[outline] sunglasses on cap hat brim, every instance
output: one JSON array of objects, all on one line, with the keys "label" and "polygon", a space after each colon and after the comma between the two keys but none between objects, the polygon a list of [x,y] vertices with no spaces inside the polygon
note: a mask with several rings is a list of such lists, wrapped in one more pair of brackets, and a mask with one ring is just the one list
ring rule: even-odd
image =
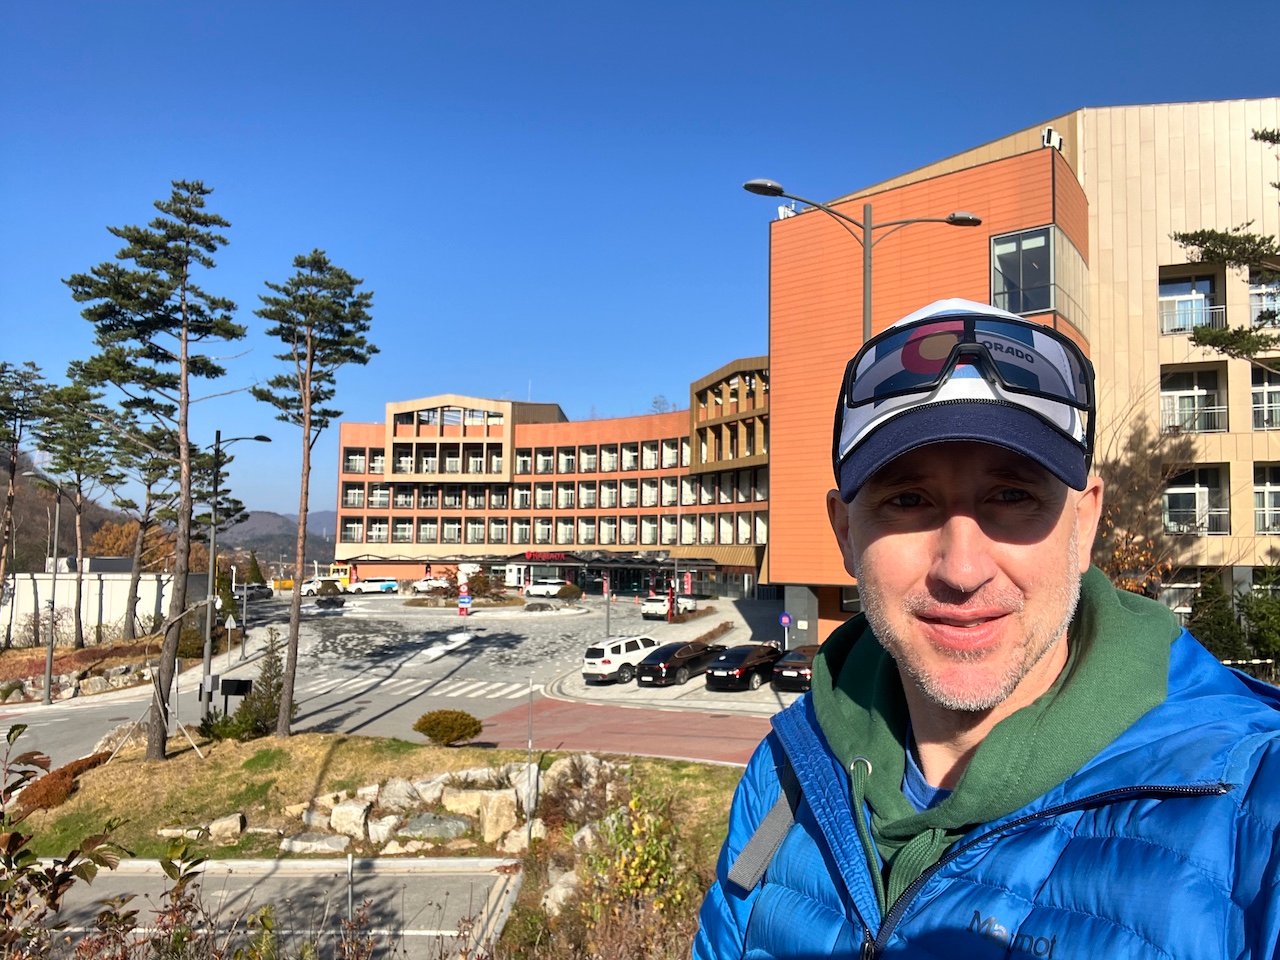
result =
[{"label": "sunglasses on cap hat brim", "polygon": [[952,310],[897,324],[866,342],[845,368],[833,431],[833,467],[839,484],[842,465],[880,428],[906,413],[937,404],[996,404],[1026,411],[1080,450],[1086,472],[1094,450],[1095,395],[1093,366],[1074,342],[1054,329],[990,309],[993,313]]}]

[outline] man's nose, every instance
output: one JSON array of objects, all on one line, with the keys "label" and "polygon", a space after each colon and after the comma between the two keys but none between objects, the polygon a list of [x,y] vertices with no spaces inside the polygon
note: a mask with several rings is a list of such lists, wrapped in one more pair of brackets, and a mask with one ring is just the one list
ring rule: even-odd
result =
[{"label": "man's nose", "polygon": [[931,571],[932,576],[947,587],[966,594],[975,592],[994,577],[995,565],[991,549],[991,541],[975,518],[965,514],[956,514],[949,517],[938,529]]}]

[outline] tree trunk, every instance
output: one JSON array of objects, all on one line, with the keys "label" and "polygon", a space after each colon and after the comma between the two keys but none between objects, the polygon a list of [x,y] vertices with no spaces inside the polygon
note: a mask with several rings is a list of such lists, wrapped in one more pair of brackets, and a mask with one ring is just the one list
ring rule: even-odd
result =
[{"label": "tree trunk", "polygon": [[289,629],[285,664],[276,733],[278,737],[290,737],[297,664],[300,623],[301,583],[305,561],[306,531],[309,495],[310,447],[310,405],[304,405],[302,435],[302,464],[301,471],[298,525],[296,534],[294,587],[291,598]]},{"label": "tree trunk", "polygon": [[179,497],[176,526],[172,589],[158,672],[158,686],[154,693],[148,728],[146,760],[164,760],[166,756],[170,693],[176,671],[177,653],[185,618],[190,557],[192,510],[192,471],[189,435],[189,344],[185,313],[185,294],[184,290],[184,319],[179,346],[179,393],[177,415],[179,466]]},{"label": "tree trunk", "polygon": [[130,578],[122,627],[122,639],[127,642],[135,640],[137,635],[137,622],[136,611],[142,566],[145,538],[150,526],[150,497],[148,493],[143,511],[138,520],[138,528],[133,547]]},{"label": "tree trunk", "polygon": [[74,649],[83,649],[85,645],[83,622],[83,511],[86,499],[78,487],[73,503],[75,511],[75,540],[76,546],[75,569],[75,598],[73,607],[74,615]]},{"label": "tree trunk", "polygon": [[[0,523],[0,590],[6,584],[10,566],[13,537],[13,508],[16,492],[16,478],[18,451],[17,443],[10,445],[7,451],[9,458],[6,493],[3,511],[3,519]],[[6,635],[5,648],[9,646],[10,638]]]}]

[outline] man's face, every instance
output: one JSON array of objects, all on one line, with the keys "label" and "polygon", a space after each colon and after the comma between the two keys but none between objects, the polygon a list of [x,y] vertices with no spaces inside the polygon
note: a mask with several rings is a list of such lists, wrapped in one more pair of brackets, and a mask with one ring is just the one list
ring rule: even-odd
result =
[{"label": "man's face", "polygon": [[1083,492],[1075,492],[1034,462],[998,446],[969,442],[933,444],[897,458],[875,474],[846,506],[832,490],[827,507],[849,573],[857,578],[865,612],[877,637],[897,662],[905,685],[912,686],[930,702],[949,711],[983,712],[1004,704],[1011,713],[1048,689],[1066,661],[1065,633],[1078,599],[1080,574],[1086,569],[1101,506],[1101,482],[1094,477]]}]

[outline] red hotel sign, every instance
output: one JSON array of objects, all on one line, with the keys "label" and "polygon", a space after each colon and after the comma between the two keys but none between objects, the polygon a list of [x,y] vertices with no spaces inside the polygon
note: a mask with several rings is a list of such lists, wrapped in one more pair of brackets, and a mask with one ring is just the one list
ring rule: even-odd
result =
[{"label": "red hotel sign", "polygon": [[524,553],[524,558],[529,561],[548,562],[564,562],[568,560],[568,556],[564,553],[544,552],[530,552],[528,551]]}]

